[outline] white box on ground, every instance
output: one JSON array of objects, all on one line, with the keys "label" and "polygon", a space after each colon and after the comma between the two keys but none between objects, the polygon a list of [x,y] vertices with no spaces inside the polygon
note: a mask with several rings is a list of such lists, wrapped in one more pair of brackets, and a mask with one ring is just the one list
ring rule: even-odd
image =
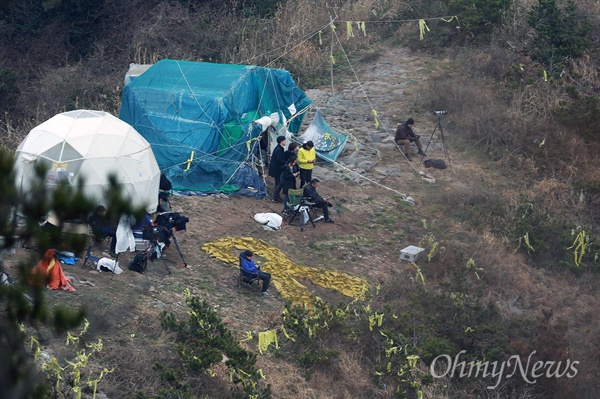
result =
[{"label": "white box on ground", "polygon": [[424,248],[419,247],[411,245],[405,248],[400,251],[400,259],[412,262],[416,261],[420,255],[424,250]]}]

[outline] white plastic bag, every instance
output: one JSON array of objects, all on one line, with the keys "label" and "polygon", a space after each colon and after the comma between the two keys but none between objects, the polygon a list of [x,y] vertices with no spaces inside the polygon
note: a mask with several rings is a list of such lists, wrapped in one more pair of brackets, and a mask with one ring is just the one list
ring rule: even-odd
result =
[{"label": "white plastic bag", "polygon": [[121,274],[123,271],[119,266],[117,261],[107,258],[102,258],[98,260],[97,266],[97,270],[100,271],[106,271],[101,268],[109,269],[108,270],[113,272],[116,274]]},{"label": "white plastic bag", "polygon": [[259,213],[254,216],[255,221],[259,223],[269,229],[274,230],[280,229],[282,225],[283,219],[280,215],[273,213]]}]

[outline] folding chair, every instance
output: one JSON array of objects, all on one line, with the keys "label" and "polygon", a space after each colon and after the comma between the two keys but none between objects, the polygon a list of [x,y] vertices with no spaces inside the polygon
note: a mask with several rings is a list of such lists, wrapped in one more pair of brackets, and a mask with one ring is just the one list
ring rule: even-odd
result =
[{"label": "folding chair", "polygon": [[250,277],[242,268],[242,261],[245,251],[242,251],[239,256],[239,272],[236,281],[236,287],[238,290],[244,285],[251,287],[257,287],[259,290],[261,286],[261,281],[258,277],[258,274],[252,274]]},{"label": "folding chair", "polygon": [[[89,237],[89,241],[88,246],[82,267],[83,268],[89,266],[93,269],[97,269],[95,265],[101,257],[96,256],[92,254],[92,250],[95,248],[102,251],[104,245],[108,245],[110,248],[110,241],[112,238],[101,233],[95,230],[88,224],[89,231],[88,235]],[[117,258],[118,260],[118,253]]]},{"label": "folding chair", "polygon": [[310,202],[303,194],[303,189],[288,189],[288,198],[287,207],[292,211],[286,224],[291,225],[296,216],[300,218],[300,223],[301,231],[303,231],[306,224],[310,221],[314,228],[316,229],[315,220],[311,214],[311,210],[313,210],[314,203]]}]

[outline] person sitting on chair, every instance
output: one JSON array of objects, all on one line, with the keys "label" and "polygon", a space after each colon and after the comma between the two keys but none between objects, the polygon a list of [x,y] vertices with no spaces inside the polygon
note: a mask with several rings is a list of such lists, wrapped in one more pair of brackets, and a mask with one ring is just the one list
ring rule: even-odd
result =
[{"label": "person sitting on chair", "polygon": [[100,238],[111,237],[110,246],[110,252],[112,256],[115,256],[117,223],[112,223],[109,219],[106,214],[106,208],[102,205],[98,205],[92,215],[90,216],[89,221],[95,236]]},{"label": "person sitting on chair", "polygon": [[335,223],[329,216],[328,208],[333,206],[328,200],[328,199],[319,195],[317,191],[320,181],[319,179],[313,178],[310,182],[304,186],[303,191],[303,196],[307,198],[311,202],[315,203],[315,206],[319,207],[323,210],[324,222],[327,223]]},{"label": "person sitting on chair", "polygon": [[172,210],[169,199],[168,198],[168,193],[166,192],[160,192],[158,196],[158,200],[157,213],[171,212]]},{"label": "person sitting on chair", "polygon": [[261,271],[259,265],[256,265],[253,259],[253,253],[249,250],[245,250],[240,254],[241,262],[240,266],[241,266],[243,273],[246,278],[253,278],[258,277],[262,282],[262,286],[261,295],[266,296],[270,295],[269,291],[269,287],[271,276],[272,274]]},{"label": "person sitting on chair", "polygon": [[405,123],[400,125],[397,129],[395,135],[395,141],[398,145],[402,147],[405,157],[410,161],[409,152],[409,146],[411,142],[415,143],[418,149],[418,154],[424,157],[427,155],[423,152],[422,147],[420,140],[420,136],[415,134],[412,128],[415,123],[413,118],[409,118]]}]

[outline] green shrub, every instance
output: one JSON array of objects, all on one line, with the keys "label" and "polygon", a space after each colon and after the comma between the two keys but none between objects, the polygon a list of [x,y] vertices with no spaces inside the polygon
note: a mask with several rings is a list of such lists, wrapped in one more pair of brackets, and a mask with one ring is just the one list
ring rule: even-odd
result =
[{"label": "green shrub", "polygon": [[460,36],[469,41],[482,42],[488,42],[494,29],[501,21],[504,11],[511,5],[511,0],[448,0],[448,7],[450,14],[455,15],[459,18],[461,28],[460,31]]},{"label": "green shrub", "polygon": [[221,320],[210,304],[186,291],[186,305],[190,308],[188,321],[179,320],[172,314],[165,312],[161,315],[161,324],[164,328],[177,334],[176,347],[182,363],[174,367],[158,363],[154,368],[159,371],[166,389],[188,395],[187,389],[188,381],[194,381],[196,375],[208,371],[210,367],[222,361],[224,354],[228,358],[225,363],[231,374],[231,383],[241,385],[240,389],[245,397],[251,397],[270,398],[270,386],[262,386],[261,376],[255,366],[256,362],[256,354],[242,348],[231,332],[223,325]]},{"label": "green shrub", "polygon": [[600,125],[600,102],[597,97],[578,95],[574,93],[574,95],[571,101],[566,101],[555,111],[555,115],[559,122],[568,127],[570,131],[578,134],[587,142],[595,142],[600,141],[600,136],[598,133],[597,126]]},{"label": "green shrub", "polygon": [[533,7],[529,13],[528,18],[529,25],[535,30],[537,35],[529,51],[532,56],[547,66],[552,73],[559,73],[564,66],[567,59],[581,57],[590,45],[590,34],[592,26],[586,17],[577,13],[577,4],[572,0],[568,0],[565,8],[561,9],[555,0],[538,0],[538,5]]}]

